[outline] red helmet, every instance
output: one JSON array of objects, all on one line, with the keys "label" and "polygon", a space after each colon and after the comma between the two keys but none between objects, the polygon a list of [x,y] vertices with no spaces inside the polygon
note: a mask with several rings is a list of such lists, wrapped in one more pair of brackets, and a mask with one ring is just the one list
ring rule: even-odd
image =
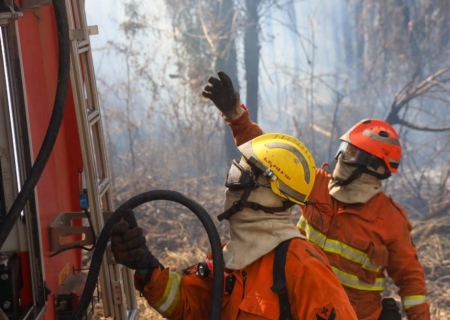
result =
[{"label": "red helmet", "polygon": [[[390,173],[397,173],[401,157],[401,147],[398,134],[392,126],[386,122],[378,119],[365,119],[356,124],[339,139],[343,141],[338,151],[337,156],[341,153],[345,154],[348,144],[349,144],[363,151],[359,153],[352,151],[348,152],[347,159],[343,158],[344,161],[351,163],[370,165],[377,162],[376,160],[381,160]],[[373,157],[378,158],[373,160]]]}]

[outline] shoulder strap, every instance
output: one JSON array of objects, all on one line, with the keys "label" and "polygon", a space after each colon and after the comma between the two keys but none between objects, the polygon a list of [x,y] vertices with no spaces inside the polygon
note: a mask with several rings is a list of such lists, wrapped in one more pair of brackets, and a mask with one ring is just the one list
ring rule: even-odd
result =
[{"label": "shoulder strap", "polygon": [[286,262],[286,258],[289,246],[291,239],[288,239],[277,246],[275,250],[275,254],[273,268],[273,285],[271,288],[272,291],[278,294],[279,298],[280,312],[279,320],[289,320],[293,319],[291,314],[290,305],[286,288],[285,267]]}]

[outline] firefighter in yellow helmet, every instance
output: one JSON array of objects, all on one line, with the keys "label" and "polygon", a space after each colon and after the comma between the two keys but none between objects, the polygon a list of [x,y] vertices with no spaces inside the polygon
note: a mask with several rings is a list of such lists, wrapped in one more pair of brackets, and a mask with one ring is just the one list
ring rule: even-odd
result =
[{"label": "firefighter in yellow helmet", "polygon": [[[316,169],[316,179],[308,201],[302,206],[302,215],[297,225],[302,234],[321,248],[327,256],[334,271],[345,289],[359,320],[400,320],[401,316],[395,300],[391,298],[381,299],[385,281],[385,270],[399,289],[403,307],[409,320],[430,320],[429,305],[426,301],[426,287],[423,267],[418,260],[415,247],[411,240],[411,225],[403,208],[382,191],[382,181],[397,171],[401,156],[401,148],[397,132],[387,122],[376,119],[367,119],[357,123],[341,137],[341,144],[336,155],[336,166],[331,175],[322,168]],[[230,79],[224,72],[218,72],[219,78],[211,77],[202,94],[211,100],[221,112],[231,129],[238,146],[262,134],[260,127],[249,119],[248,110],[239,102],[239,95],[234,89]]]},{"label": "firefighter in yellow helmet", "polygon": [[[306,203],[315,179],[314,160],[306,147],[298,140],[288,135],[275,133],[262,135],[240,146],[241,159],[233,162],[225,183],[225,211],[218,216],[220,220],[229,220],[230,241],[223,246],[225,267],[222,309],[222,319],[265,319],[330,320],[334,319],[357,320],[356,315],[342,287],[321,250],[302,235],[292,222],[290,210],[294,204]],[[121,221],[112,227],[111,247],[117,262],[135,270],[135,285],[151,306],[167,319],[208,320],[211,306],[213,263],[210,255],[202,262],[189,268],[181,275],[161,266],[149,250],[141,227],[130,229],[127,222]]]}]

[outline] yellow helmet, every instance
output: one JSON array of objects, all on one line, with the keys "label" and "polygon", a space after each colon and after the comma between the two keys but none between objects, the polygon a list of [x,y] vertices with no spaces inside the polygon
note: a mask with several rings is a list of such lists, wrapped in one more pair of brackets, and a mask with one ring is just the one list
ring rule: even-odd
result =
[{"label": "yellow helmet", "polygon": [[261,170],[264,174],[270,178],[270,183],[272,191],[279,196],[299,204],[305,204],[312,189],[315,179],[315,163],[312,155],[303,143],[297,139],[286,134],[276,133],[269,133],[257,137],[237,147],[249,164]]}]

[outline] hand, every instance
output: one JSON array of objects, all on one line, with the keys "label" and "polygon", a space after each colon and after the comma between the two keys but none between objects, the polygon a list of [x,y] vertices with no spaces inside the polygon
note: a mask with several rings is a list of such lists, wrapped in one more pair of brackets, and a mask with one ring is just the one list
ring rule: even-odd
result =
[{"label": "hand", "polygon": [[[146,240],[142,228],[138,227],[130,228],[130,225],[127,221],[123,220],[113,225],[111,232],[111,248],[115,258],[116,262],[134,270],[143,269],[152,269],[159,266],[159,260],[151,254],[146,244]],[[128,210],[127,214],[133,214],[132,210]]]},{"label": "hand", "polygon": [[207,85],[202,93],[203,96],[211,100],[216,106],[225,116],[227,119],[232,120],[239,118],[242,115],[243,111],[240,106],[240,98],[239,94],[235,91],[231,80],[228,75],[221,71],[218,72],[219,79],[214,77],[210,77],[208,81],[211,85]]}]

